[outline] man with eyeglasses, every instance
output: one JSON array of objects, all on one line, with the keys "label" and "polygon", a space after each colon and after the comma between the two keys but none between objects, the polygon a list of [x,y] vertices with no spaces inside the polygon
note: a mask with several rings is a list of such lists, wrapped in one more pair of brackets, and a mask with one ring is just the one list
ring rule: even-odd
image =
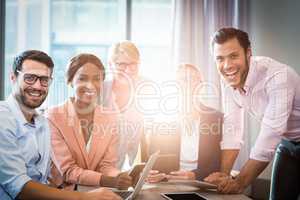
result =
[{"label": "man with eyeglasses", "polygon": [[54,65],[52,59],[42,51],[30,50],[22,53],[15,58],[13,65],[13,71],[11,75],[12,87],[12,93],[6,100],[0,102],[0,197],[1,200],[23,199],[72,200],[91,199],[95,200],[106,199],[121,199],[109,190],[103,189],[98,189],[93,192],[85,193],[65,191],[50,187],[46,185],[50,169],[50,134],[47,120],[35,111],[44,101],[48,94],[48,90],[52,80],[52,74]]}]

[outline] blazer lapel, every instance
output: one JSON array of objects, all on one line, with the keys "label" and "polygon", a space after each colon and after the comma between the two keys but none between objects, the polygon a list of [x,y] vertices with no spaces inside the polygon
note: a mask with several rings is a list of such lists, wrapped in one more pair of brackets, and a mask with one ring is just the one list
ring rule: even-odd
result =
[{"label": "blazer lapel", "polygon": [[67,103],[67,119],[68,127],[72,127],[72,132],[75,139],[82,155],[83,160],[87,168],[89,167],[88,156],[85,143],[81,130],[80,122],[78,118],[74,108],[73,104],[70,99]]},{"label": "blazer lapel", "polygon": [[92,136],[91,146],[88,155],[89,164],[92,165],[92,163],[94,163],[95,158],[98,164],[98,161],[102,156],[100,152],[102,151],[102,155],[104,151],[103,148],[106,148],[102,145],[108,143],[103,141],[106,140],[110,137],[104,133],[109,133],[109,130],[107,126],[109,125],[109,123],[107,119],[104,115],[101,114],[101,109],[100,107],[96,107],[94,115],[94,125],[91,136]]}]

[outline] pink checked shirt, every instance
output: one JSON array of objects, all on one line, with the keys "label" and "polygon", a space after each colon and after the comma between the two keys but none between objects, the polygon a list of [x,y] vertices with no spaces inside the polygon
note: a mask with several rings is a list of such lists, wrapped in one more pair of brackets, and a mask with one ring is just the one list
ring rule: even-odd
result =
[{"label": "pink checked shirt", "polygon": [[282,138],[284,138],[295,141],[300,141],[300,77],[292,68],[286,65],[267,57],[252,57],[251,58],[249,71],[244,88],[245,93],[235,89],[225,84],[222,80],[222,97],[224,113],[224,129],[223,138],[221,145],[221,149],[240,149],[243,143],[244,123],[244,111],[255,117],[261,124],[259,133],[254,146],[251,151],[250,158],[261,161],[271,161],[274,155],[276,147]]}]

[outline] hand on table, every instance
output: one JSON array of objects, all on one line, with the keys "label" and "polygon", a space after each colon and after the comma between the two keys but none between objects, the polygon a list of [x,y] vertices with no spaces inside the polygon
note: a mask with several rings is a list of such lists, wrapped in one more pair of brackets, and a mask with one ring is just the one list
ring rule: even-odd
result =
[{"label": "hand on table", "polygon": [[166,178],[169,180],[195,180],[196,178],[196,177],[195,173],[191,171],[181,170],[180,171],[176,171],[169,173],[171,174],[166,175]]},{"label": "hand on table", "polygon": [[217,185],[222,182],[222,181],[227,179],[231,177],[228,174],[220,172],[215,172],[211,174],[208,177],[204,178],[204,181],[209,183]]},{"label": "hand on table", "polygon": [[156,183],[161,181],[165,179],[166,178],[166,174],[165,173],[161,173],[157,170],[151,170],[149,173],[148,178],[147,176],[146,182],[151,183]]},{"label": "hand on table", "polygon": [[122,200],[122,198],[114,193],[108,189],[104,188],[100,188],[89,192],[86,192],[82,193],[81,198],[79,199],[84,200],[88,199],[91,200]]},{"label": "hand on table", "polygon": [[244,189],[240,183],[237,179],[232,179],[232,177],[227,174],[220,172],[216,172],[209,175],[209,176],[204,179],[204,181],[217,185],[217,191],[221,193],[228,194],[233,194],[242,193]]},{"label": "hand on table", "polygon": [[225,179],[221,181],[218,185],[217,191],[221,193],[228,194],[235,194],[242,193],[244,189],[241,184],[240,184],[238,180],[230,178],[226,179],[225,181]]}]

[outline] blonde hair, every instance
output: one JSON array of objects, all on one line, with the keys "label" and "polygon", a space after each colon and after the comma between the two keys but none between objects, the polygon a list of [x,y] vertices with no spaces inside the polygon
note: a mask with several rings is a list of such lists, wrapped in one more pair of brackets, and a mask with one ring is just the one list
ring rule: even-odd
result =
[{"label": "blonde hair", "polygon": [[191,69],[195,71],[199,76],[199,77],[201,80],[202,81],[203,81],[203,77],[201,72],[199,68],[192,64],[186,63],[182,63],[178,65],[176,72],[177,73],[181,70]]},{"label": "blonde hair", "polygon": [[138,48],[135,45],[135,44],[130,41],[126,40],[115,43],[111,46],[108,53],[108,63],[115,62],[117,58],[121,55],[125,55],[127,57],[131,60],[138,63],[140,62],[140,56]]}]

